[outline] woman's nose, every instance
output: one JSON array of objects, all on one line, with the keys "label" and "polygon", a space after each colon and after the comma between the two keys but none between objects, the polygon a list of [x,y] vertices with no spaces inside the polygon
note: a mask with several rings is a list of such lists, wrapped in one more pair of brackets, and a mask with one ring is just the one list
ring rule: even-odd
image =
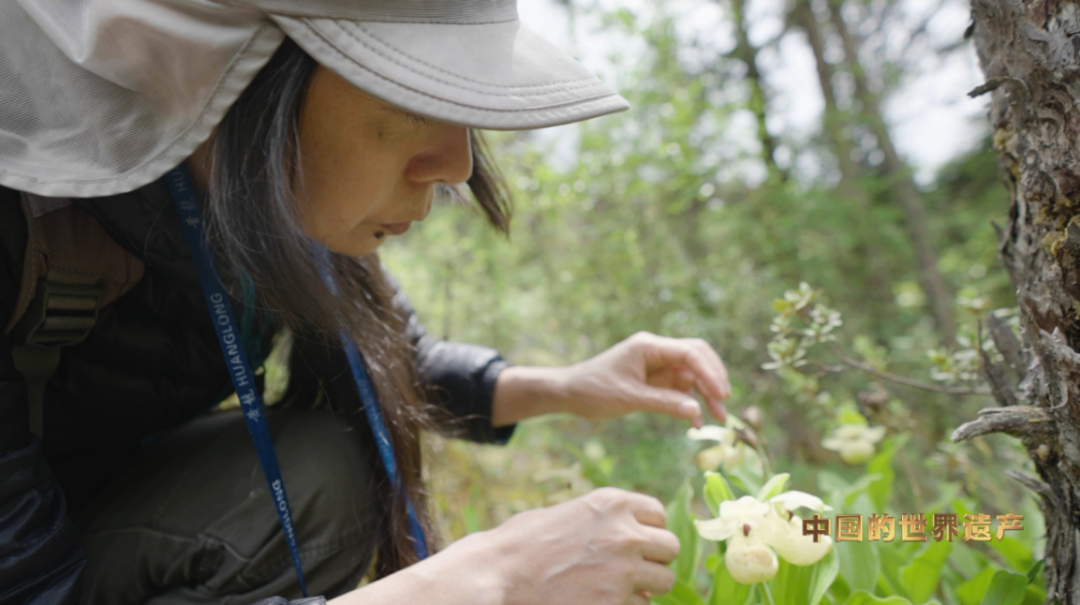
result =
[{"label": "woman's nose", "polygon": [[469,129],[447,124],[434,124],[428,127],[430,134],[424,146],[407,164],[405,174],[408,179],[420,183],[434,183],[457,184],[466,182],[472,174],[473,166],[472,150]]}]

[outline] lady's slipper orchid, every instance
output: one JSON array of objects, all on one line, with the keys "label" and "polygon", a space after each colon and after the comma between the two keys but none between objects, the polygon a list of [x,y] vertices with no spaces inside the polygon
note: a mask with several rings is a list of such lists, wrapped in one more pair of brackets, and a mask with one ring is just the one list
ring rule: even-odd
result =
[{"label": "lady's slipper orchid", "polygon": [[794,514],[785,524],[784,528],[776,533],[773,540],[770,544],[784,560],[794,565],[803,566],[814,564],[826,555],[832,547],[832,538],[827,535],[819,536],[819,542],[814,542],[813,537],[802,533],[802,519]]},{"label": "lady's slipper orchid", "polygon": [[718,445],[703,450],[697,454],[696,461],[699,468],[703,471],[710,471],[720,467],[731,470],[739,466],[747,456],[749,449],[746,445],[738,440],[738,435],[734,429],[715,425],[705,425],[701,429],[693,428],[688,429],[687,436],[690,440],[701,441],[716,441]]},{"label": "lady's slipper orchid", "polygon": [[866,461],[874,454],[875,448],[874,444],[880,441],[885,435],[885,427],[871,427],[861,424],[843,424],[834,431],[830,436],[823,440],[822,446],[827,449],[839,452],[841,459],[845,462],[851,464],[858,464]]},{"label": "lady's slipper orchid", "polygon": [[765,502],[748,495],[738,499],[721,502],[718,518],[708,520],[694,520],[696,529],[703,538],[715,541],[729,540],[725,555],[725,566],[736,581],[746,584],[766,581],[774,577],[778,569],[777,555],[793,565],[812,565],[826,555],[832,547],[832,540],[825,535],[819,542],[814,542],[812,536],[803,536],[801,519],[793,514],[794,509],[805,507],[818,511],[831,510],[820,498],[804,492],[788,491],[775,496]]}]

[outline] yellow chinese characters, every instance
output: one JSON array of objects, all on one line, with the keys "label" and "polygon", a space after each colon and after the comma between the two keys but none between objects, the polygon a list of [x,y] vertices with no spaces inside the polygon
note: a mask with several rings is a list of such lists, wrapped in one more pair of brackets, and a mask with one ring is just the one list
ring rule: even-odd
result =
[{"label": "yellow chinese characters", "polygon": [[[933,513],[928,519],[924,513],[902,513],[899,520],[888,514],[873,513],[864,521],[864,514],[836,514],[834,520],[815,514],[801,523],[803,536],[812,536],[815,542],[831,535],[835,527],[835,542],[854,542],[873,541],[892,542],[897,536],[897,524],[902,542],[928,542],[928,534],[936,541],[951,541],[962,534],[959,515],[952,513]],[[1003,539],[1006,532],[1023,530],[1024,515],[1009,513],[996,516],[997,525],[995,533],[993,525],[994,518],[988,514],[963,514],[962,533],[963,540],[988,542],[995,538],[999,541]]]}]

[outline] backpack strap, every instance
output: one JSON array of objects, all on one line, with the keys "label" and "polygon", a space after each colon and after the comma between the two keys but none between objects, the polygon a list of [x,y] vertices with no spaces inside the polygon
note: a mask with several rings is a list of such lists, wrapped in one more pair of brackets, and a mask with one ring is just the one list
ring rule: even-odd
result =
[{"label": "backpack strap", "polygon": [[80,343],[88,336],[96,322],[99,310],[131,289],[143,277],[144,263],[117,244],[94,217],[68,200],[42,197],[23,192],[21,204],[27,227],[26,247],[19,293],[14,310],[5,329],[13,345],[13,361],[27,384],[30,403],[30,427],[35,434],[42,435],[44,388],[58,367],[62,347]]}]

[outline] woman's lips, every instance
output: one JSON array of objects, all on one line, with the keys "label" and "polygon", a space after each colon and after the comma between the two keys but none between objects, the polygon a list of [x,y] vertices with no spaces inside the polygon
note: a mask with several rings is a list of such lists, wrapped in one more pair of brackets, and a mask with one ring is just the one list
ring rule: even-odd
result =
[{"label": "woman's lips", "polygon": [[399,235],[405,233],[409,228],[412,222],[400,222],[402,223],[384,224],[380,224],[380,227],[384,228],[388,232],[394,235]]}]

